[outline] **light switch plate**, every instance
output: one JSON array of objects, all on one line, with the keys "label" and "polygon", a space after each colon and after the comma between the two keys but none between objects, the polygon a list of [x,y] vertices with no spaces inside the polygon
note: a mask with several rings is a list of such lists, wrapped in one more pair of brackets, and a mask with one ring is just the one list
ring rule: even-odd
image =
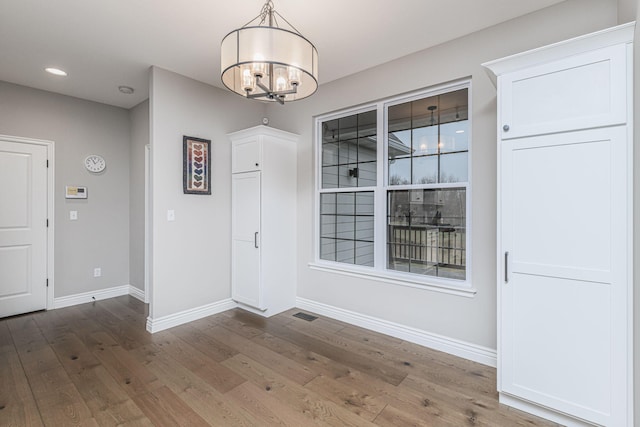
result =
[{"label": "light switch plate", "polygon": [[173,210],[168,210],[167,213],[167,221],[175,221],[175,211]]},{"label": "light switch plate", "polygon": [[78,212],[76,211],[70,211],[69,214],[69,219],[74,221],[78,219]]}]

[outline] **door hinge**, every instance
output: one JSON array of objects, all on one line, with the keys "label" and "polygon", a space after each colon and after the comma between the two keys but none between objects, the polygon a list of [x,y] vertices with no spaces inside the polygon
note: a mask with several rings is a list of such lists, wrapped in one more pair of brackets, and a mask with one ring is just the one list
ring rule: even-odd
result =
[{"label": "door hinge", "polygon": [[508,267],[509,263],[508,264],[509,253],[507,250],[504,255],[504,282],[505,284],[509,283],[509,274],[508,276],[509,271]]},{"label": "door hinge", "polygon": [[49,168],[49,161],[47,158],[46,163],[46,167]]},{"label": "door hinge", "polygon": [[47,277],[46,282],[46,287],[50,286],[49,285],[49,281]]},{"label": "door hinge", "polygon": [[50,220],[46,219],[46,226],[48,229],[49,225],[49,221]]}]

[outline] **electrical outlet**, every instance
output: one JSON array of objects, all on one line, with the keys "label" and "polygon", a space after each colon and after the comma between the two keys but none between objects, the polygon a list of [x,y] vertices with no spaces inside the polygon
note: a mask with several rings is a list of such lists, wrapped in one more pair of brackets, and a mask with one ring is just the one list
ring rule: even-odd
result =
[{"label": "electrical outlet", "polygon": [[101,277],[101,268],[94,268],[94,277]]}]

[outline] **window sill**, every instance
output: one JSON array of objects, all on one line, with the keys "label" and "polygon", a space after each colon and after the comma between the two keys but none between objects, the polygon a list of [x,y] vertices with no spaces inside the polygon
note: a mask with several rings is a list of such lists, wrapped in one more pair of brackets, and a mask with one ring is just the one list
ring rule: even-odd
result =
[{"label": "window sill", "polygon": [[467,285],[451,285],[444,283],[434,283],[434,279],[430,278],[426,278],[426,280],[417,280],[400,273],[382,272],[371,268],[348,265],[341,265],[336,263],[324,262],[309,262],[309,267],[314,270],[335,273],[353,277],[360,278],[425,290],[470,298],[474,297],[477,291],[475,288]]}]

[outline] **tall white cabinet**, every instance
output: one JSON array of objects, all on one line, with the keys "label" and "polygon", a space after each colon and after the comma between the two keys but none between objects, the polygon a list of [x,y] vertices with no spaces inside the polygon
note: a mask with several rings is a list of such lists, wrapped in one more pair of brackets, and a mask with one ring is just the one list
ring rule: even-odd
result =
[{"label": "tall white cabinet", "polygon": [[243,308],[267,317],[294,307],[296,292],[296,209],[297,175],[296,171],[297,155],[297,135],[265,126],[258,126],[227,135],[232,143],[232,246],[231,250],[232,280],[232,298]]},{"label": "tall white cabinet", "polygon": [[633,174],[632,101],[632,23],[484,64],[497,78],[498,111],[498,387],[501,402],[568,425],[632,426],[633,422],[632,259],[632,180]]}]

